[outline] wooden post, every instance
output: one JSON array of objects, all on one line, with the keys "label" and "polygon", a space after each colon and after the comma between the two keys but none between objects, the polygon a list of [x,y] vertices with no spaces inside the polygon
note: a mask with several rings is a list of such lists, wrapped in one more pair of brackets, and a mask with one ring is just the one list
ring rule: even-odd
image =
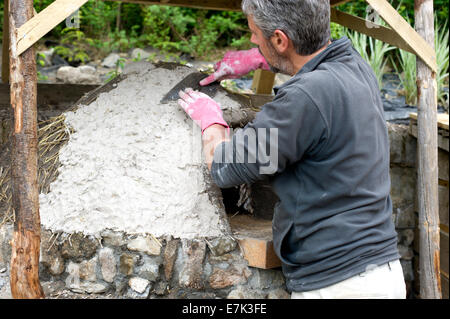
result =
[{"label": "wooden post", "polygon": [[4,83],[8,83],[9,81],[9,22],[8,18],[9,14],[9,0],[4,0],[4,7],[3,12],[4,10],[3,23],[3,28],[2,51],[2,82]]},{"label": "wooden post", "polygon": [[14,115],[14,120],[11,139],[12,143],[11,158],[12,200],[15,217],[11,259],[10,276],[11,293],[13,298],[44,298],[44,293],[39,280],[40,226],[37,172],[38,167],[37,154],[37,74],[34,47],[31,47],[19,56],[17,50],[17,29],[33,16],[33,0],[16,0],[9,3],[10,55],[10,99]]},{"label": "wooden post", "polygon": [[[417,58],[417,92],[418,124],[418,191],[420,247],[420,297],[425,299],[434,298],[441,298],[440,267],[440,246],[438,188],[438,170],[437,119],[437,91],[436,74],[421,59]],[[434,25],[433,0],[415,0],[415,29],[434,49]]]},{"label": "wooden post", "polygon": [[273,87],[275,78],[275,73],[265,70],[261,69],[257,69],[254,73],[252,85],[252,91],[253,89],[256,94],[272,94]]}]

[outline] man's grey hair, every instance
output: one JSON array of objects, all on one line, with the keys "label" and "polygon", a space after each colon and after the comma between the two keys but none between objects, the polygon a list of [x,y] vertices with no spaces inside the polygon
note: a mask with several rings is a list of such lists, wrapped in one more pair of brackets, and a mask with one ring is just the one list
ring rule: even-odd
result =
[{"label": "man's grey hair", "polygon": [[265,38],[269,39],[277,29],[283,31],[292,41],[296,52],[301,55],[308,55],[312,54],[327,44],[330,38],[330,4],[329,0],[242,0],[242,10],[248,16],[252,16],[254,22],[262,31]]}]

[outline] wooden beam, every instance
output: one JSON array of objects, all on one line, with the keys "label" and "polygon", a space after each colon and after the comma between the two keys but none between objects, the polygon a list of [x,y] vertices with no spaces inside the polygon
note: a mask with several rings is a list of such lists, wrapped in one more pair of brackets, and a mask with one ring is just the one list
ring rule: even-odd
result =
[{"label": "wooden beam", "polygon": [[273,248],[272,223],[271,220],[265,220],[248,216],[249,215],[238,215],[229,219],[230,227],[234,237],[238,242],[244,257],[248,262],[249,266],[264,269],[276,268],[281,266],[281,261],[276,255]]},{"label": "wooden beam", "polygon": [[260,69],[256,69],[254,73],[252,85],[252,88],[256,94],[272,94],[273,87],[275,78],[275,73],[274,73],[270,71]]},{"label": "wooden beam", "polygon": [[[438,114],[437,115],[437,126],[448,131],[449,129],[449,114],[445,113],[440,113]],[[418,116],[417,113],[410,113],[410,118],[417,120]]]},{"label": "wooden beam", "polygon": [[12,297],[18,299],[45,298],[39,279],[40,231],[39,202],[38,191],[37,116],[36,98],[37,76],[35,51],[32,47],[19,56],[17,49],[17,29],[33,17],[33,0],[14,0],[9,3],[10,58],[10,96],[14,117],[11,139],[11,167],[12,203],[15,216],[10,269],[10,283]]},{"label": "wooden beam", "polygon": [[352,0],[330,0],[330,6],[333,7],[341,5],[351,1]]},{"label": "wooden beam", "polygon": [[[436,54],[432,43],[431,45],[420,36],[398,12],[394,9],[390,3],[385,0],[366,0],[372,7],[385,21],[391,28],[397,32],[400,37],[404,39],[405,43],[408,43],[414,53],[424,61],[426,65],[430,67],[432,71],[437,72]],[[433,17],[430,18],[434,21]]]},{"label": "wooden beam", "polygon": [[9,0],[5,0],[4,2],[3,29],[2,52],[2,82],[4,83],[8,83],[9,81],[9,19],[8,21],[9,13]]},{"label": "wooden beam", "polygon": [[151,5],[164,5],[186,7],[202,9],[215,10],[240,11],[241,9],[241,0],[158,0],[111,0],[107,1],[119,1],[123,2],[144,4]]},{"label": "wooden beam", "polygon": [[[67,84],[64,83],[37,83],[37,107],[40,108],[50,110],[64,110],[71,106],[85,94],[99,87],[100,85]],[[9,84],[0,83],[0,109],[10,107],[10,89]]]},{"label": "wooden beam", "polygon": [[17,50],[19,55],[30,47],[51,30],[81,7],[81,6],[89,0],[56,0],[38,14],[28,21],[18,29],[17,40],[18,49]]},{"label": "wooden beam", "polygon": [[[439,203],[438,190],[438,129],[436,124],[437,120],[437,89],[436,74],[422,59],[417,59],[417,81],[418,135],[418,193],[420,250],[420,296],[424,299],[441,299],[440,255]],[[426,42],[428,47],[433,48],[434,44],[434,25],[433,0],[415,0],[415,27],[422,40]]]},{"label": "wooden beam", "polygon": [[368,20],[339,11],[333,8],[331,10],[331,21],[358,32],[387,43],[409,52],[415,54],[415,52],[407,42],[395,31],[391,29]]}]

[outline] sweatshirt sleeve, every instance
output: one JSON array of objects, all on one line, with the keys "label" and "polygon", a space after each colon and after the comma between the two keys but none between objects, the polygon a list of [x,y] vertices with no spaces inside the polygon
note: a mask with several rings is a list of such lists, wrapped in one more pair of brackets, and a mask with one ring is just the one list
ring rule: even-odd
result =
[{"label": "sweatshirt sleeve", "polygon": [[253,121],[247,124],[243,129],[237,130],[230,141],[222,143],[216,147],[211,170],[212,178],[220,188],[227,188],[246,183],[251,183],[282,172],[290,165],[308,156],[314,156],[326,142],[328,130],[322,114],[310,97],[301,89],[297,87],[286,87],[279,90],[273,101],[264,105]]}]

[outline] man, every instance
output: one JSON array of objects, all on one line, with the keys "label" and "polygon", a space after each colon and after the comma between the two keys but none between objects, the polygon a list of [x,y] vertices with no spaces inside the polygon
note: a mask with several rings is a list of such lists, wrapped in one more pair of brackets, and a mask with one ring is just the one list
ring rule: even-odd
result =
[{"label": "man", "polygon": [[[220,79],[240,76],[252,69],[267,68],[294,76],[290,80],[275,89],[275,99],[263,107],[254,120],[230,139],[227,124],[223,119],[220,106],[206,95],[188,89],[180,94],[179,104],[202,129],[205,158],[215,183],[220,187],[226,188],[268,177],[280,200],[275,208],[273,220],[273,238],[275,252],[282,262],[282,269],[292,298],[406,298],[405,285],[397,247],[397,235],[391,218],[392,208],[390,196],[389,157],[389,143],[377,81],[370,67],[356,52],[347,38],[330,41],[329,0],[244,0],[242,6],[252,33],[251,41],[260,48],[227,54],[216,66],[216,72],[200,84],[204,85]],[[267,165],[267,156],[261,156],[261,149],[269,149],[275,143],[276,167],[268,174],[260,173]],[[244,136],[257,138],[256,149],[251,144]],[[267,134],[257,134],[265,129]]]}]

